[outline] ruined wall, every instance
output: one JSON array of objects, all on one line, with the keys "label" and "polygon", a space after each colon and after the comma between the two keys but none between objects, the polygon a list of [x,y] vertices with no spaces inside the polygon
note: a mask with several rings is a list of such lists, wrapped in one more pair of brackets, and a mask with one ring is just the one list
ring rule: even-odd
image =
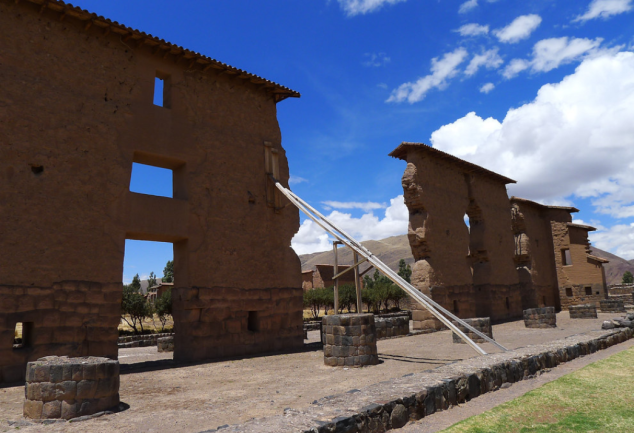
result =
[{"label": "ruined wall", "polygon": [[[17,363],[47,355],[95,355],[116,356],[116,331],[125,239],[153,240],[174,243],[175,276],[174,299],[176,338],[175,360],[194,348],[218,343],[205,337],[217,323],[204,322],[202,311],[220,304],[218,297],[199,297],[196,305],[190,303],[191,288],[216,293],[228,287],[237,294],[221,301],[232,314],[222,319],[223,329],[232,326],[232,335],[249,336],[251,331],[243,325],[242,298],[249,299],[253,291],[272,302],[260,304],[254,311],[286,326],[258,333],[260,344],[251,346],[248,338],[232,344],[225,354],[245,353],[265,347],[298,347],[302,345],[301,281],[299,260],[290,247],[290,239],[299,227],[298,213],[292,206],[277,211],[267,205],[264,142],[268,142],[279,152],[279,179],[286,184],[289,174],[276,115],[275,98],[251,84],[211,69],[204,73],[167,49],[124,39],[113,31],[69,17],[61,22],[59,13],[30,3],[1,0],[0,5],[0,39],[13,41],[3,48],[0,78],[4,84],[0,96],[0,273],[2,332],[0,364],[5,372]],[[129,192],[132,162],[140,162],[174,170],[174,198],[157,197]],[[32,352],[13,353],[7,329],[34,318]],[[153,106],[154,79],[159,74],[170,78],[169,108]],[[62,326],[67,319],[86,328],[76,335],[53,331],[53,338],[45,337],[45,329]],[[282,288],[287,297],[300,299],[277,305],[275,297]],[[107,336],[89,330],[98,325]],[[81,292],[76,301],[69,293]],[[65,312],[60,319],[54,312]],[[161,212],[146,212],[160,207]]]},{"label": "ruined wall", "polygon": [[[553,212],[540,205],[525,201],[515,201],[511,199],[513,219],[513,226],[515,237],[515,255],[516,267],[521,284],[523,309],[527,309],[554,306],[557,310],[561,309],[559,294],[549,215]],[[556,212],[569,215],[566,211],[561,210]]]},{"label": "ruined wall", "polygon": [[[604,269],[601,263],[589,257],[589,243],[587,233],[589,229],[576,226],[567,222],[553,222],[554,251],[562,309],[567,309],[568,306],[573,305],[592,303],[599,306],[599,301],[607,298]],[[567,248],[570,252],[571,265],[564,264],[564,252]]]},{"label": "ruined wall", "polygon": [[[407,160],[407,167],[402,179],[405,201],[410,213],[408,235],[415,260],[411,279],[414,286],[460,317],[489,317],[493,320],[501,320],[521,316],[522,310],[519,282],[515,269],[512,253],[514,246],[511,218],[504,181],[490,178],[485,174],[470,172],[460,165],[429,153],[424,145],[419,145],[423,149],[409,148],[403,154],[393,155]],[[413,310],[414,327],[418,329],[439,328],[440,324],[426,310]],[[464,219],[465,214],[469,216],[470,228],[466,226]]]}]

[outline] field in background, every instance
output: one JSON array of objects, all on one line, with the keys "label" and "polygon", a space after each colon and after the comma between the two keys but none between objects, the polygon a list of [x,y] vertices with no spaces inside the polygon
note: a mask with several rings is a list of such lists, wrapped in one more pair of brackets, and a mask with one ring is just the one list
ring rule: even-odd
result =
[{"label": "field in background", "polygon": [[[158,316],[154,315],[154,317],[143,320],[143,328],[146,332],[149,330],[152,332],[161,332],[162,326]],[[118,327],[120,334],[122,331],[126,332],[133,333],[133,329],[122,319]],[[172,332],[174,324],[173,318],[170,316],[167,321],[165,327],[165,332]],[[140,330],[139,326],[136,327]]]}]

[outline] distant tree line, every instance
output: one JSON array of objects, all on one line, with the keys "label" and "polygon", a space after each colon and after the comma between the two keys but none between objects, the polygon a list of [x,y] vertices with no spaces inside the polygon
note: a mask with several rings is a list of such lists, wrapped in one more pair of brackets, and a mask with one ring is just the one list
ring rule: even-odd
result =
[{"label": "distant tree line", "polygon": [[[377,313],[390,310],[391,308],[399,310],[401,301],[407,297],[406,293],[376,269],[372,277],[366,275],[363,279],[364,288],[361,292],[362,301],[368,312]],[[326,312],[334,307],[334,286],[323,288],[315,288],[304,292],[304,308],[309,309],[314,319],[318,318],[322,310]],[[343,284],[338,287],[339,308],[338,315],[345,310],[349,312],[356,311],[356,290],[353,284]],[[405,281],[410,282],[412,271],[410,266],[406,264],[405,259],[400,259],[398,273]]]}]

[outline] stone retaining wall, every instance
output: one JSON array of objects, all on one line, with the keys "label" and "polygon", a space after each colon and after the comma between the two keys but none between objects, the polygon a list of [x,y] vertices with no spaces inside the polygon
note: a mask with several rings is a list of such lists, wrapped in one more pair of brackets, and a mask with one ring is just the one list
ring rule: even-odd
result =
[{"label": "stone retaining wall", "polygon": [[90,415],[119,405],[119,362],[112,359],[95,357],[74,358],[49,356],[27,364],[26,372],[25,399],[23,410],[25,418],[38,419],[69,419],[81,416]]},{"label": "stone retaining wall", "polygon": [[332,315],[323,317],[322,328],[322,335],[324,359],[324,364],[330,366],[352,366],[375,365],[379,363],[376,345],[376,328],[373,314],[347,314],[345,315]]},{"label": "stone retaining wall", "polygon": [[156,346],[159,338],[174,336],[174,333],[162,333],[158,334],[137,335],[129,336],[118,337],[118,347],[121,348],[139,347]]},{"label": "stone retaining wall", "polygon": [[528,328],[552,328],[556,327],[556,316],[554,307],[544,307],[540,308],[527,309],[523,311],[525,327]]},{"label": "stone retaining wall", "polygon": [[626,312],[623,301],[619,300],[600,300],[600,308],[601,312],[617,313]]},{"label": "stone retaining wall", "polygon": [[173,352],[174,350],[174,338],[173,336],[169,336],[167,337],[159,338],[157,341],[157,351],[160,352]]},{"label": "stone retaining wall", "polygon": [[[484,318],[479,318],[463,319],[463,321],[475,328],[489,337],[493,339],[491,325],[489,316]],[[479,343],[484,343],[486,340],[476,334],[472,331],[463,326],[457,322],[454,321],[453,324],[455,325],[473,341]],[[453,343],[466,344],[466,342],[459,337],[456,333],[452,332]]]},{"label": "stone retaining wall", "polygon": [[596,305],[592,304],[585,304],[581,305],[570,306],[569,309],[570,319],[588,319],[597,318],[597,310]]},{"label": "stone retaining wall", "polygon": [[394,315],[379,317],[375,316],[374,320],[375,322],[377,340],[397,336],[407,335],[410,331],[409,324],[409,315],[405,314],[406,315]]},{"label": "stone retaining wall", "polygon": [[608,294],[611,295],[627,295],[632,294],[633,291],[634,293],[634,284],[621,284],[617,285],[612,285],[608,286]]}]

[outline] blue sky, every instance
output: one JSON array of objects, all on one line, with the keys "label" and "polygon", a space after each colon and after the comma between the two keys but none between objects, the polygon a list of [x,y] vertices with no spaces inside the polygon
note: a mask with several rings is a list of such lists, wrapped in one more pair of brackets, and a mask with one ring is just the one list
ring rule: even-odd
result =
[{"label": "blue sky", "polygon": [[[403,141],[423,142],[517,180],[508,193],[547,203],[574,205],[581,210],[574,218],[600,228],[591,237],[594,245],[632,260],[634,253],[634,0],[530,0],[314,0],[220,1],[140,2],[75,0],[76,5],[300,91],[301,99],[288,99],[278,104],[278,117],[292,177],[292,190],[321,209],[363,241],[405,233],[408,215],[402,203],[400,180],[405,164],[386,155]],[[128,241],[123,280],[129,280],[135,274],[161,273],[171,248]],[[328,248],[327,237],[306,220],[292,244],[300,254]],[[144,189],[142,166],[132,184]]]}]

